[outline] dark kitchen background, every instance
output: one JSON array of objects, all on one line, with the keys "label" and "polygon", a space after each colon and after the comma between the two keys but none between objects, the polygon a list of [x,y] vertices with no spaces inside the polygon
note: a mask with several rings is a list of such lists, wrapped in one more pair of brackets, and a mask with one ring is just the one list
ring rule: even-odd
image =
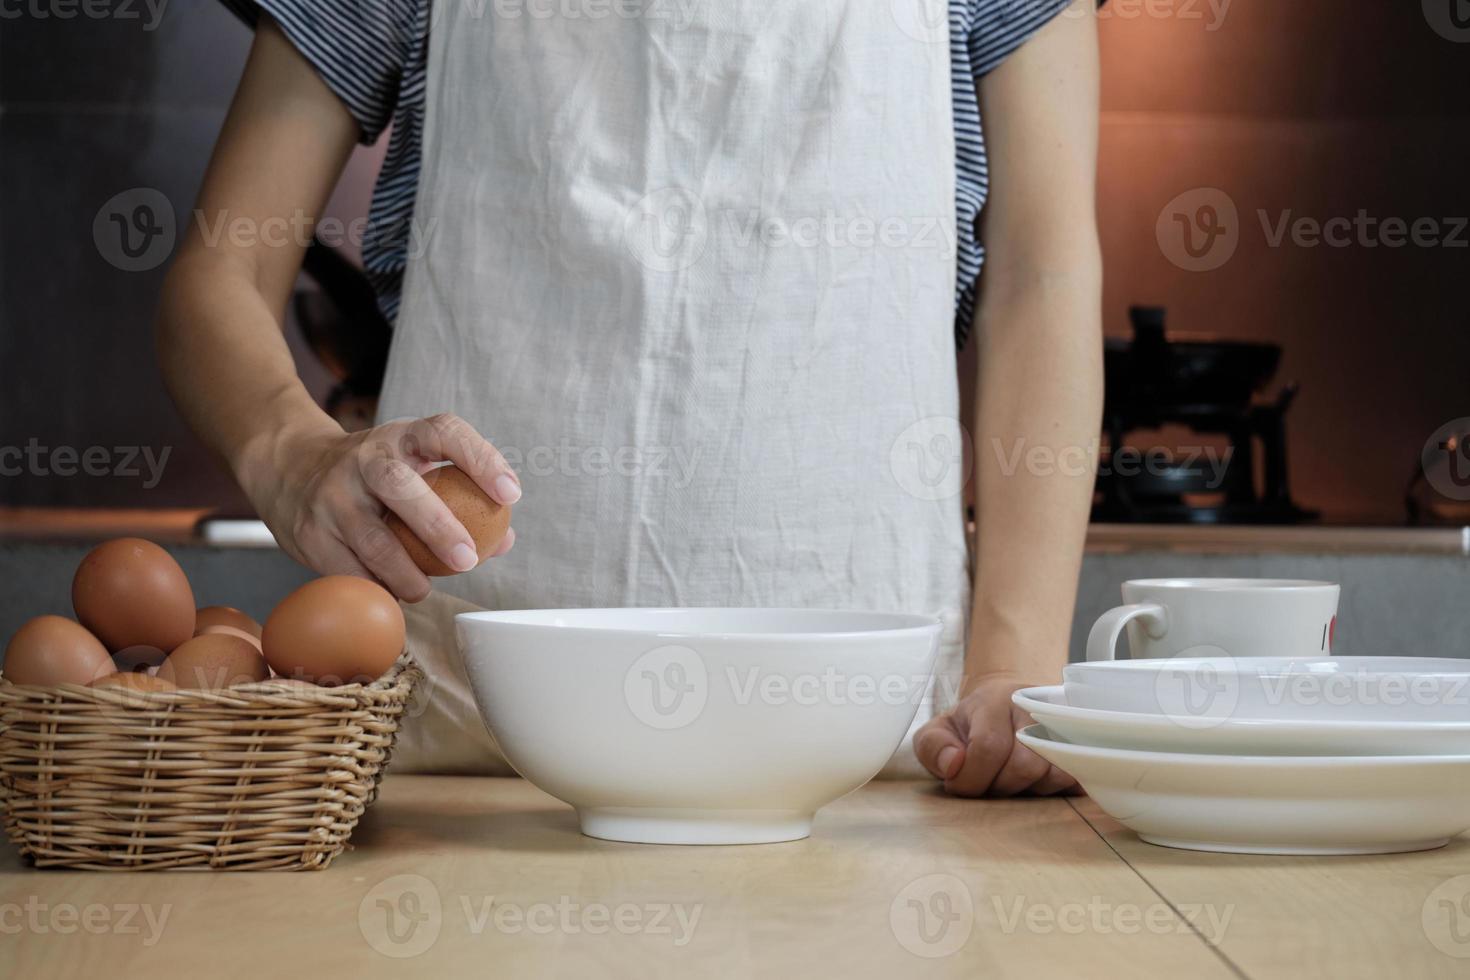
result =
[{"label": "dark kitchen background", "polygon": [[[1293,501],[1326,523],[1396,525],[1407,522],[1406,492],[1420,499],[1419,520],[1443,520],[1457,503],[1442,478],[1410,490],[1426,441],[1446,424],[1470,414],[1470,237],[1466,161],[1470,159],[1470,28],[1453,0],[1346,5],[1326,0],[1116,0],[1101,13],[1104,74],[1099,203],[1106,267],[1105,322],[1115,346],[1135,339],[1130,306],[1162,307],[1165,344],[1191,333],[1280,346],[1279,363],[1244,394],[1268,409],[1290,383],[1297,387],[1283,418]],[[140,3],[98,19],[6,9],[0,29],[0,447],[29,448],[37,460],[0,475],[0,507],[244,508],[229,479],[188,433],[163,392],[151,348],[151,320],[164,267],[157,255],[123,256],[106,218],[109,201],[136,188],[157,188],[183,223],[248,48],[250,32],[216,3]],[[381,148],[359,150],[328,211],[345,222],[365,214]],[[59,476],[50,471],[56,447],[102,447],[115,470],[134,450],[138,475]],[[1144,410],[1127,438],[1136,445],[1223,445],[1221,435],[1192,435],[1171,416],[1149,420]],[[334,382],[291,327],[300,367],[313,391],[324,399]],[[1338,217],[1357,222],[1346,236],[1313,243],[1312,227]],[[1131,369],[1156,371],[1165,354],[1156,350]],[[1255,446],[1260,484],[1269,447]],[[1157,325],[1161,314],[1141,311],[1132,319]],[[168,452],[155,485],[149,471]]]}]

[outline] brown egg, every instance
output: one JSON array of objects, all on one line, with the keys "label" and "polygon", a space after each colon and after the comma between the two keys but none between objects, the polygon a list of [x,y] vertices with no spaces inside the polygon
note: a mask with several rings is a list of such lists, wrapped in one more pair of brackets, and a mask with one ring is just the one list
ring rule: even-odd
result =
[{"label": "brown egg", "polygon": [[217,690],[238,684],[260,682],[269,676],[267,665],[258,650],[244,638],[222,634],[207,634],[190,639],[174,650],[159,668],[157,676],[181,688]]},{"label": "brown egg", "polygon": [[269,616],[263,632],[263,647],[266,659],[277,674],[287,678],[310,681],[325,686],[375,680],[390,667],[404,649],[406,620],[396,600],[380,585],[352,576],[328,576],[306,583],[286,597]]},{"label": "brown egg", "polygon": [[163,663],[167,655],[164,651],[154,647],[142,645],[125,648],[116,652],[112,657],[114,664],[119,671],[146,673],[149,668],[156,668]]},{"label": "brown egg", "polygon": [[88,684],[93,688],[116,687],[141,692],[158,692],[179,690],[176,685],[165,679],[143,672],[122,672],[102,677]]},{"label": "brown egg", "polygon": [[105,542],[94,549],[82,560],[72,583],[72,602],[79,621],[94,633],[111,652],[137,645],[146,645],[165,650],[172,650],[194,635],[195,601],[186,575],[167,551],[153,543],[139,538],[123,538]]},{"label": "brown egg", "polygon": [[[423,478],[461,522],[474,541],[479,560],[484,561],[500,543],[510,525],[511,508],[493,500],[465,473],[453,464],[424,472]],[[421,539],[417,537],[397,515],[389,513],[387,523],[419,569],[429,576],[449,576],[459,573],[440,560]]]},{"label": "brown egg", "polygon": [[196,611],[195,628],[195,635],[199,635],[207,629],[220,626],[232,628],[252,636],[258,640],[262,632],[262,626],[251,617],[238,609],[227,606],[209,606],[200,608]]},{"label": "brown egg", "polygon": [[13,683],[21,685],[53,686],[66,683],[87,684],[100,677],[114,673],[116,669],[103,644],[85,628],[70,619],[53,615],[44,615],[28,620],[12,637],[7,647],[3,667],[4,676]]},{"label": "brown egg", "polygon": [[228,625],[211,625],[197,631],[196,636],[219,634],[234,636],[248,642],[258,650],[261,650],[261,641],[258,635]]}]

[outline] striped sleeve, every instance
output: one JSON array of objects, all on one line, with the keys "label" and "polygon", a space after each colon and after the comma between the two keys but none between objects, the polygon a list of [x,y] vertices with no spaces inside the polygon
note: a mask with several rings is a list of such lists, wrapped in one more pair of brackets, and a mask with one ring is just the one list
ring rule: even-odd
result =
[{"label": "striped sleeve", "polygon": [[1033,35],[1071,5],[1071,0],[971,0],[967,40],[972,70],[977,78],[987,74],[998,66]]},{"label": "striped sleeve", "polygon": [[254,26],[262,10],[272,18],[330,88],[340,98],[359,125],[361,143],[373,144],[392,120],[404,71],[405,54],[413,40],[420,0],[220,0],[227,7]]}]

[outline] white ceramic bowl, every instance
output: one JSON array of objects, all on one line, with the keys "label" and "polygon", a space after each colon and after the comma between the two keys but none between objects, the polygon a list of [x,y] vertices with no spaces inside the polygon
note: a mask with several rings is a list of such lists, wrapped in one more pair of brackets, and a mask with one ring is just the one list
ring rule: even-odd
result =
[{"label": "white ceramic bowl", "polygon": [[1101,809],[1151,843],[1194,850],[1301,855],[1392,853],[1437,848],[1470,827],[1470,756],[1325,757],[1237,756],[1161,753],[1075,745],[1050,739],[1039,724],[1018,733],[1021,742],[1075,777]]},{"label": "white ceramic bowl", "polygon": [[582,609],[472,613],[456,616],[462,660],[481,715],[510,763],[529,781],[577,809],[583,833],[597,838],[654,843],[717,844],[775,842],[806,837],[816,809],[872,779],[898,747],[929,689],[941,625],[925,616],[863,612],[754,609]]},{"label": "white ceramic bowl", "polygon": [[1251,755],[1306,756],[1470,755],[1470,722],[1287,720],[1223,718],[1215,726],[1180,725],[1167,715],[1074,707],[1067,703],[1062,686],[1024,689],[1013,694],[1012,702],[1045,727],[1052,736],[1079,745],[1170,752]]},{"label": "white ceramic bowl", "polygon": [[1432,658],[1364,657],[1204,657],[1069,664],[1064,670],[1065,701],[1074,707],[1164,715],[1180,726],[1212,727],[1228,719],[1323,720],[1378,722],[1470,722],[1470,660]]}]

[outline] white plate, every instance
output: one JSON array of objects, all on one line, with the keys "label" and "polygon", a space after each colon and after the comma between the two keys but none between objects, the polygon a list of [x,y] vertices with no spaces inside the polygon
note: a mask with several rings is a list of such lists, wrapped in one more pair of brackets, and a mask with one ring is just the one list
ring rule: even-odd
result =
[{"label": "white plate", "polygon": [[1021,742],[1076,778],[1102,810],[1150,843],[1193,850],[1298,855],[1395,853],[1436,848],[1470,828],[1470,756],[1330,757],[1234,756],[1150,752],[1074,745],[1048,738],[1042,725],[1032,725],[1017,734]]},{"label": "white plate", "polygon": [[1470,722],[1380,722],[1222,718],[1215,725],[1181,724],[1166,714],[1102,710],[1068,705],[1062,685],[1023,689],[1013,694],[1012,702],[1061,740],[1081,745],[1126,749],[1217,754],[1294,756],[1470,755]]},{"label": "white plate", "polygon": [[627,608],[462,613],[456,617],[461,655],[477,707],[508,761],[529,781],[577,809],[583,833],[598,838],[647,843],[722,844],[788,841],[809,835],[814,811],[874,777],[899,745],[928,690],[941,627],[937,620],[913,615],[813,610]]},{"label": "white plate", "polygon": [[1470,722],[1470,660],[1439,658],[1359,657],[1193,657],[1072,664],[1063,669],[1066,703],[1078,707],[1165,715],[1182,726],[1209,727],[1230,718],[1400,722]]}]

